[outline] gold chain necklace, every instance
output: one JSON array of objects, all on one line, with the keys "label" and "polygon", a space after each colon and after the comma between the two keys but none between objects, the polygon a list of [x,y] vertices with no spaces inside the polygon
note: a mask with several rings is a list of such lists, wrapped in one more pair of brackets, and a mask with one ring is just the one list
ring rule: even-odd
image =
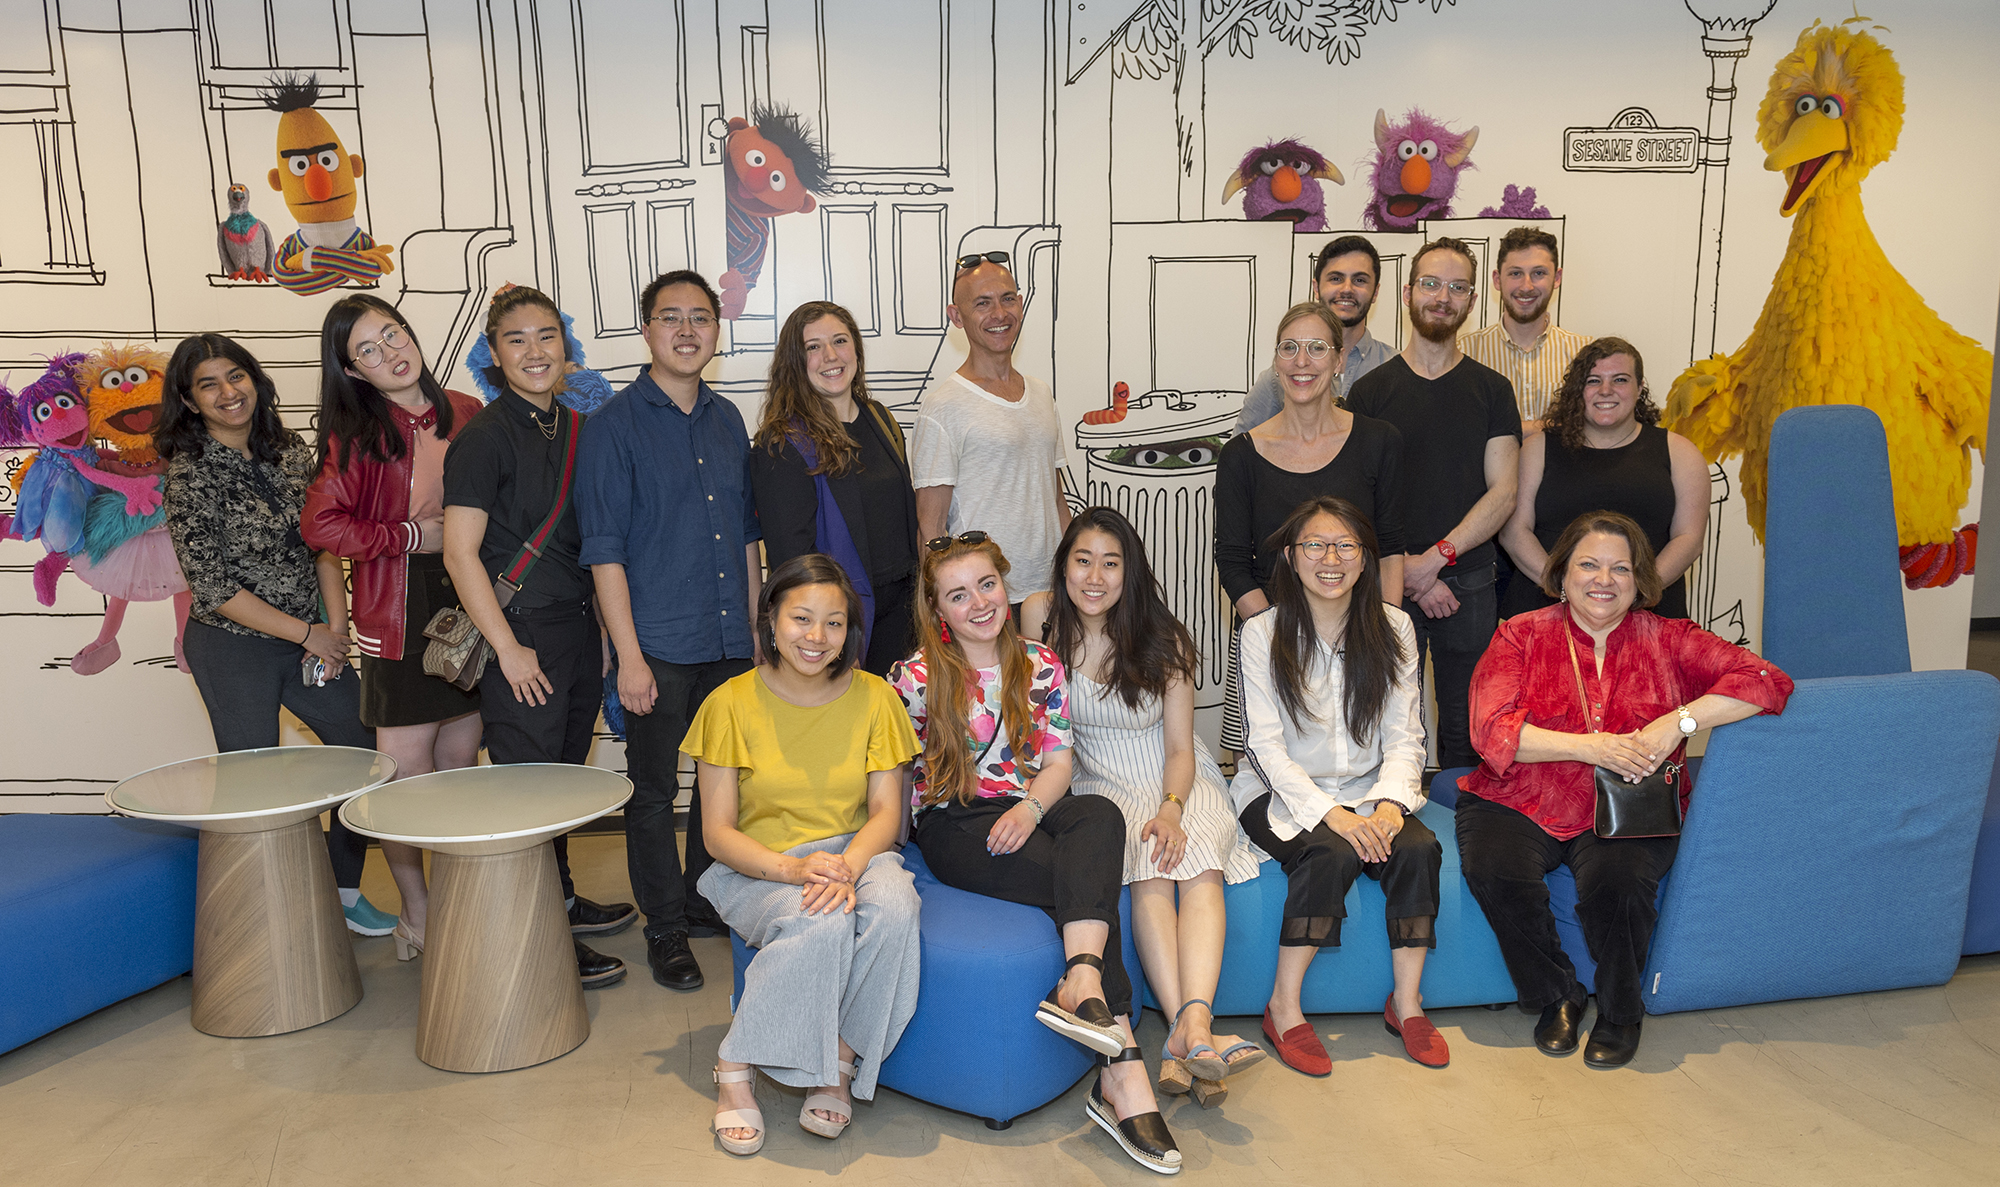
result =
[{"label": "gold chain necklace", "polygon": [[552,405],[550,423],[545,426],[540,419],[540,414],[530,408],[531,419],[546,440],[553,442],[556,438],[560,424],[560,415]]}]

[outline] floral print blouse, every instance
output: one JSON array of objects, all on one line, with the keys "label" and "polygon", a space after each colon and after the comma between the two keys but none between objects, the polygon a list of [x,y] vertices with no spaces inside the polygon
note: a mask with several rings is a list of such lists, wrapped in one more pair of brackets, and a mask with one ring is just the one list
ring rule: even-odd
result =
[{"label": "floral print blouse", "polygon": [[177,557],[192,594],[191,619],[240,635],[262,635],[217,612],[238,590],[246,590],[282,612],[302,620],[317,621],[320,594],[312,551],[303,541],[299,526],[306,490],[316,473],[314,449],[294,433],[275,466],[246,457],[212,440],[199,453],[177,452],[168,463],[164,494],[166,524]]},{"label": "floral print blouse", "polygon": [[[1022,796],[1040,767],[1039,756],[1071,747],[1064,665],[1050,647],[1023,639],[1034,669],[1029,695],[1032,720],[1028,740],[1035,753],[1025,760],[1015,754],[1002,723],[1001,666],[977,669],[977,684],[969,696],[970,720],[966,727],[979,778],[976,796],[983,798]],[[892,665],[887,678],[907,709],[920,744],[928,739],[929,724],[926,707],[927,667],[921,651]],[[913,762],[912,808],[924,811],[928,782],[924,759],[920,753]]]}]

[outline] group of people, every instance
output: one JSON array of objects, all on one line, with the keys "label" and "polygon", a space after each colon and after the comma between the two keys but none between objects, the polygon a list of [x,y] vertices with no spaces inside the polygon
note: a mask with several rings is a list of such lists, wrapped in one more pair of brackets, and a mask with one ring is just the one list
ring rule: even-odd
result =
[{"label": "group of people", "polygon": [[[1394,980],[1383,1021],[1418,1063],[1444,1067],[1449,1049],[1422,1009],[1421,974],[1436,937],[1442,842],[1425,824],[1424,654],[1434,671],[1441,766],[1469,766],[1455,824],[1462,863],[1546,1052],[1578,1047],[1586,993],[1557,940],[1541,876],[1567,862],[1598,971],[1589,1061],[1615,1067],[1637,1050],[1641,968],[1674,838],[1604,839],[1593,833],[1593,766],[1637,779],[1674,760],[1692,731],[1783,708],[1791,684],[1780,670],[1694,626],[1665,596],[1696,556],[1706,509],[1706,471],[1685,441],[1658,429],[1637,352],[1617,338],[1575,343],[1549,323],[1556,243],[1528,227],[1502,241],[1495,269],[1504,319],[1459,343],[1476,284],[1471,250],[1440,238],[1409,260],[1410,346],[1393,353],[1366,331],[1381,262],[1364,238],[1338,238],[1317,257],[1316,300],[1292,308],[1217,470],[1215,560],[1237,613],[1223,747],[1241,758],[1231,780],[1193,729],[1197,645],[1167,606],[1137,529],[1115,508],[1070,508],[1053,396],[1012,362],[1025,304],[1003,251],[958,259],[948,314],[967,340],[967,361],[927,391],[909,439],[868,391],[862,332],[840,305],[812,301],[783,324],[757,429],[700,378],[718,348],[719,298],[699,273],[667,272],[639,295],[650,366],[609,399],[551,299],[522,286],[495,295],[476,360],[490,403],[441,388],[398,310],[366,294],[337,301],[324,321],[318,448],[280,425],[270,379],[241,345],[215,334],[181,342],[165,379],[168,526],[195,597],[186,650],[222,749],[274,744],[281,704],[330,742],[381,747],[407,776],[474,763],[482,740],[493,762],[585,762],[608,678],[623,708],[632,798],[625,811],[632,905],[577,896],[560,840],[557,863],[576,936],[613,933],[643,914],[650,972],[673,990],[704,984],[688,937],[730,928],[758,950],[715,1068],[718,1142],[746,1155],[765,1141],[755,1075],[807,1089],[800,1126],[837,1138],[916,1009],[919,901],[902,854],[911,843],[941,883],[1046,909],[1060,932],[1067,966],[1044,1000],[1019,1007],[1101,1059],[1086,1114],[1144,1167],[1171,1174],[1181,1166],[1157,1093],[1217,1104],[1264,1046],[1212,1028],[1225,931],[1224,889],[1275,859],[1288,885],[1263,1033],[1282,1062],[1316,1076],[1332,1065],[1300,1002],[1312,955],[1340,943],[1346,893],[1362,873],[1383,883]],[[493,660],[471,691],[424,672],[424,623],[456,606],[492,645]],[[1118,907],[1128,885],[1136,951],[1170,1027],[1154,1078],[1135,1042]],[[397,956],[422,952],[426,901],[420,852],[383,843],[402,901]],[[683,861],[673,817],[682,754],[697,771]],[[579,977],[605,986],[626,969],[576,939]],[[1503,623],[1497,536],[1512,558]]]}]

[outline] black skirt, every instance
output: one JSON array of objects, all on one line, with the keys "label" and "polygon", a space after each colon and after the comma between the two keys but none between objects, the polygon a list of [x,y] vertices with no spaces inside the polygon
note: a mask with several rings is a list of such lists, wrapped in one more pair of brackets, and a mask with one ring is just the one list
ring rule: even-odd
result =
[{"label": "black skirt", "polygon": [[402,659],[388,659],[361,655],[358,664],[361,680],[360,714],[363,724],[377,728],[421,725],[441,722],[480,710],[479,692],[464,692],[445,680],[425,673],[422,659],[429,642],[421,632],[438,610],[460,605],[440,554],[412,553],[407,558],[406,627]]}]

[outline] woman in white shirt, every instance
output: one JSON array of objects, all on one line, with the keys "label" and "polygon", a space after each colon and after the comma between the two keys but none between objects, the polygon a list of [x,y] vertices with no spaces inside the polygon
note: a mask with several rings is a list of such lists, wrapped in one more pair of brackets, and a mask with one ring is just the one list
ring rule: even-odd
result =
[{"label": "woman in white shirt", "polygon": [[1281,864],[1288,881],[1275,982],[1262,1029],[1287,1064],[1310,1075],[1328,1075],[1332,1064],[1321,1040],[1302,1014],[1300,995],[1304,976],[1317,949],[1339,946],[1345,895],[1361,872],[1383,884],[1394,984],[1383,1018],[1414,1060],[1437,1068],[1449,1061],[1446,1043],[1422,1013],[1420,983],[1426,953],[1434,946],[1441,852],[1436,836],[1414,815],[1426,801],[1420,784],[1425,752],[1417,653],[1409,616],[1381,600],[1379,553],[1372,526],[1352,502],[1323,496],[1301,504],[1273,536],[1269,546],[1283,554],[1271,577],[1273,609],[1246,622],[1242,636],[1242,687],[1248,746],[1230,794],[1249,839]]}]

